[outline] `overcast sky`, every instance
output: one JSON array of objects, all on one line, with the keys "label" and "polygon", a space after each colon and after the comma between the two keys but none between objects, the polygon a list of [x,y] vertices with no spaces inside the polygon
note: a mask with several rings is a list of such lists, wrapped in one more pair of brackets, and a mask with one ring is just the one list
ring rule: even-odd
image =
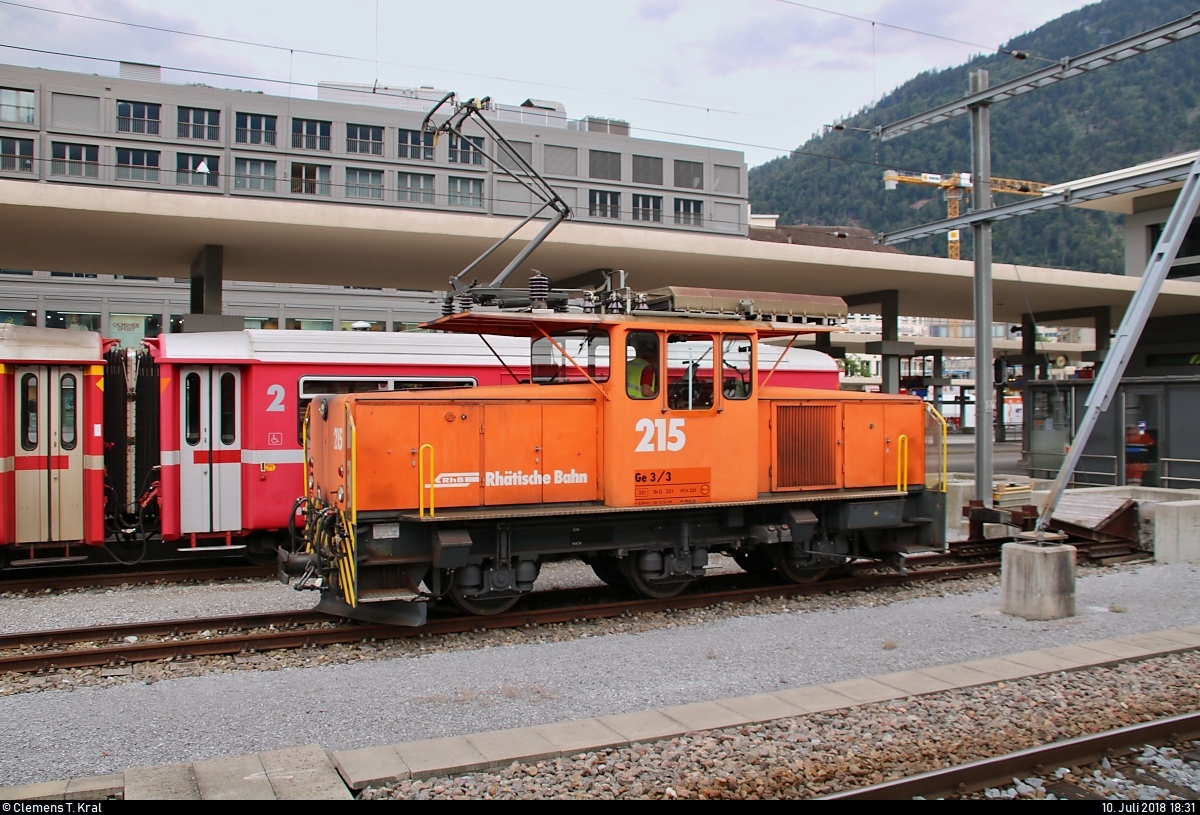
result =
[{"label": "overcast sky", "polygon": [[[708,144],[743,150],[751,167],[784,153],[839,116],[852,114],[921,71],[957,65],[1087,2],[1074,0],[812,0],[801,5],[784,0],[613,0],[586,3],[575,0],[339,0],[335,2],[260,0],[0,0],[0,44],[115,60],[129,60],[248,78],[164,71],[164,80],[260,90],[281,95],[311,96],[319,80],[334,80],[405,87],[425,85],[516,104],[530,97],[560,101],[573,119],[592,115],[628,120],[641,137]],[[0,47],[1,62],[116,75],[117,63],[56,56]],[[231,43],[50,13],[46,9],[275,46]]]}]

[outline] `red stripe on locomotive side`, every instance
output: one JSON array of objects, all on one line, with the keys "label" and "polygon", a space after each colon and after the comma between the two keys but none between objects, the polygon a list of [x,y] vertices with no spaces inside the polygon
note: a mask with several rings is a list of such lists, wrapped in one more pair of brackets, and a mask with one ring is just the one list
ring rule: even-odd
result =
[{"label": "red stripe on locomotive side", "polygon": [[241,463],[241,450],[218,450],[210,452],[208,451],[198,450],[193,452],[193,464],[200,465]]},{"label": "red stripe on locomotive side", "polygon": [[15,469],[19,471],[42,470],[67,470],[70,466],[69,456],[63,455],[49,456],[43,455],[35,455],[31,456],[15,456]]}]

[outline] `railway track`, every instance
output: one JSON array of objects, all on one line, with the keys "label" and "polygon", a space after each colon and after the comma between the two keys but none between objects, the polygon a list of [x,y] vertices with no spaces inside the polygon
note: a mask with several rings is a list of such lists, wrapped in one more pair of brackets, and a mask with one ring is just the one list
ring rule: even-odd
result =
[{"label": "railway track", "polygon": [[808,584],[774,584],[742,574],[726,575],[707,579],[700,590],[667,599],[632,598],[620,591],[591,588],[539,593],[526,600],[525,607],[494,616],[456,615],[433,615],[423,628],[408,628],[388,625],[352,623],[312,611],[177,620],[19,633],[0,636],[0,672],[25,673],[73,668],[100,667],[170,659],[181,659],[395,639],[619,617],[623,615],[694,608],[760,599],[855,591],[954,578],[998,571],[995,561],[944,566],[932,565],[899,573],[866,574]]},{"label": "railway track", "polygon": [[277,572],[276,566],[230,565],[191,568],[60,574],[45,572],[18,578],[0,576],[0,592],[19,592],[113,586],[129,584],[181,583],[198,581],[273,577]]},{"label": "railway track", "polygon": [[[886,800],[957,797],[988,788],[1011,784],[1014,778],[1053,772],[1057,767],[1082,767],[1102,760],[1139,752],[1144,745],[1184,742],[1200,737],[1200,713],[1190,713],[1044,745],[944,769],[826,796],[824,800]],[[1071,785],[1061,785],[1058,795],[1065,798],[1096,799],[1101,797]],[[1189,811],[1166,809],[1135,810],[1149,812]],[[1145,783],[1158,784],[1151,773]],[[1048,791],[1055,791],[1054,786],[1047,786]],[[1190,797],[1197,795],[1189,789]]]}]

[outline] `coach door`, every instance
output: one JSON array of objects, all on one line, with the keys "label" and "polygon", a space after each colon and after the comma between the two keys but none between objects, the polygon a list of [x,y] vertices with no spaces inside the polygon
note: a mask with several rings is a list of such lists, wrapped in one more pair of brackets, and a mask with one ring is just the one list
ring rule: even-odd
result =
[{"label": "coach door", "polygon": [[83,379],[82,367],[39,366],[16,368],[17,395],[15,463],[16,489],[16,542],[21,543],[80,540],[84,537],[83,500],[83,456],[80,425],[82,412],[79,402]]},{"label": "coach door", "polygon": [[181,369],[179,381],[182,389],[180,402],[181,440],[180,485],[181,532],[185,534],[210,532],[237,531],[242,528],[241,497],[241,422],[240,373],[235,367],[213,366]]}]

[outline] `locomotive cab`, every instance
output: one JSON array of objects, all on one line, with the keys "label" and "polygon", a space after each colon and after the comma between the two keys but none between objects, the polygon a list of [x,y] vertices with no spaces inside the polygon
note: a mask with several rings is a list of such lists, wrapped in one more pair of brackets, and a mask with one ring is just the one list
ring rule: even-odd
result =
[{"label": "locomotive cab", "polygon": [[281,579],[300,574],[299,587],[320,589],[324,609],[351,616],[417,624],[424,611],[397,599],[447,598],[466,611],[487,614],[505,610],[531,589],[543,562],[581,558],[605,581],[651,597],[672,597],[705,573],[712,552],[727,553],[749,571],[772,571],[788,581],[811,581],[853,560],[945,548],[943,494],[926,486],[926,406],[912,397],[778,387],[758,364],[759,342],[830,330],[846,309],[838,298],[671,289],[658,298],[666,305],[617,314],[477,311],[445,316],[430,329],[525,337],[530,341],[529,379],[519,384],[440,393],[351,394],[314,399],[306,419],[306,547],[300,554],[281,553]]}]

